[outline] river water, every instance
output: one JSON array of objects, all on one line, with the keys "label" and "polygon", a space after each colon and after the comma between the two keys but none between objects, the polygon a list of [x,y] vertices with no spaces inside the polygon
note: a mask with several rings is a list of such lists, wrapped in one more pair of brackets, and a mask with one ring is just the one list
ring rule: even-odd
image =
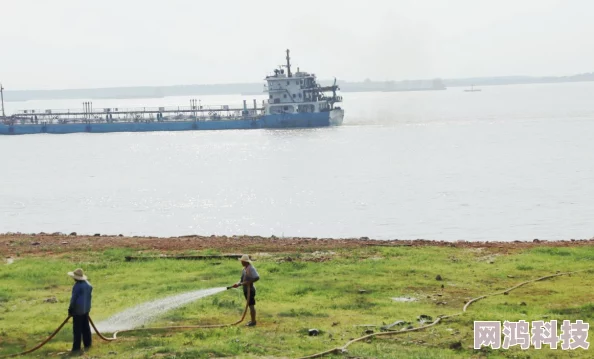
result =
[{"label": "river water", "polygon": [[[344,93],[345,124],[335,129],[204,131],[192,132],[1,136],[0,199],[0,232],[65,232],[171,236],[194,234],[237,234],[327,237],[367,237],[379,239],[511,240],[593,238],[594,232],[594,83],[482,87],[482,92],[464,92],[462,88],[451,88],[445,91]],[[158,99],[93,100],[93,108],[177,105],[189,105],[190,96]],[[9,102],[6,110],[80,107],[82,100]],[[242,96],[200,96],[202,104],[241,105]]]}]

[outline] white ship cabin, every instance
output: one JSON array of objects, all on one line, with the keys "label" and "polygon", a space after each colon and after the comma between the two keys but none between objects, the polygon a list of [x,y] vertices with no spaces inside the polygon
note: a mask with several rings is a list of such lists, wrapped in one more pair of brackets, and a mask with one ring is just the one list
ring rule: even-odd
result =
[{"label": "white ship cabin", "polygon": [[[292,74],[289,53],[287,49],[287,58],[286,73],[282,67],[274,70],[274,74],[266,77],[267,85],[264,90],[269,94],[268,102],[265,106],[267,114],[296,113],[319,112],[331,111],[334,107],[334,103],[339,102],[343,99],[339,96],[336,96],[336,91],[340,89],[335,85],[326,87],[322,87],[317,83],[315,74],[297,71],[296,73]],[[328,96],[323,93],[328,91],[332,91],[332,95]]]}]

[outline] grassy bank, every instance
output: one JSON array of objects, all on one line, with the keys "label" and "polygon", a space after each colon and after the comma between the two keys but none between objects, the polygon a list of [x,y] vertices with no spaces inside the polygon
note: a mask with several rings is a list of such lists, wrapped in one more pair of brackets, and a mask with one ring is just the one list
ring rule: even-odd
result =
[{"label": "grassy bank", "polygon": [[[363,335],[366,330],[381,331],[380,326],[401,320],[416,328],[421,325],[417,319],[422,314],[434,317],[460,312],[468,299],[508,288],[518,283],[560,271],[591,270],[531,284],[505,295],[491,297],[472,305],[466,314],[452,318],[424,331],[371,339],[351,345],[348,354],[328,357],[373,358],[466,358],[472,357],[507,358],[568,358],[569,352],[549,349],[521,351],[518,346],[508,350],[473,350],[473,320],[584,320],[594,326],[594,245],[554,247],[544,244],[529,248],[414,246],[365,246],[316,252],[305,250],[295,253],[291,250],[251,253],[262,279],[258,283],[258,326],[254,328],[239,327],[161,332],[141,332],[126,334],[117,342],[105,343],[94,337],[94,348],[85,356],[96,358],[197,358],[224,357],[251,358],[295,358],[341,346],[350,339]],[[12,264],[0,264],[0,356],[32,347],[44,338],[65,318],[72,281],[64,273],[80,266],[87,272],[94,287],[92,318],[97,322],[127,308],[146,301],[197,289],[227,286],[237,281],[242,267],[236,260],[223,259],[195,261],[165,259],[125,262],[124,256],[160,254],[164,252],[116,247],[59,252],[18,254]],[[155,322],[153,326],[231,323],[240,318],[244,303],[240,290],[230,290],[167,313]],[[55,339],[30,357],[60,357],[71,348],[71,328],[69,324]],[[587,351],[580,349],[571,352],[574,358],[591,358],[594,347]],[[397,297],[410,297],[418,300],[409,302],[393,301]],[[320,329],[320,336],[309,336],[307,332],[311,328]],[[220,250],[201,250],[184,252],[214,254]],[[594,342],[594,333],[591,327],[588,340]],[[53,297],[57,298],[57,304],[45,300]]]}]

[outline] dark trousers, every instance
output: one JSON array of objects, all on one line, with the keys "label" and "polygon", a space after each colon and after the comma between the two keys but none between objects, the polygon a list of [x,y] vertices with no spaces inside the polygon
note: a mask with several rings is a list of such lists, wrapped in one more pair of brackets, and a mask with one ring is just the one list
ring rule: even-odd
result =
[{"label": "dark trousers", "polygon": [[255,305],[256,303],[255,298],[256,294],[256,290],[254,286],[253,285],[250,289],[250,297],[248,298],[247,288],[245,286],[243,289],[244,296],[248,302],[249,305]]},{"label": "dark trousers", "polygon": [[92,341],[89,320],[88,313],[82,315],[73,315],[73,344],[72,351],[79,351],[81,348],[81,336],[85,348],[91,347]]}]

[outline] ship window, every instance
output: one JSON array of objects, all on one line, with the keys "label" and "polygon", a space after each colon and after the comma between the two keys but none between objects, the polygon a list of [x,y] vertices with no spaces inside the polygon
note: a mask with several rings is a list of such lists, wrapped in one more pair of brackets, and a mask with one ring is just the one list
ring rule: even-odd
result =
[{"label": "ship window", "polygon": [[282,97],[287,98],[287,95],[285,94],[282,95],[284,96]]},{"label": "ship window", "polygon": [[291,84],[290,83],[290,81],[287,81],[287,85]]},{"label": "ship window", "polygon": [[286,112],[288,110],[288,106],[284,106],[283,110],[284,109]]},{"label": "ship window", "polygon": [[293,96],[294,99],[296,96],[296,94],[291,95]]},{"label": "ship window", "polygon": [[302,98],[302,94],[300,92],[298,96],[300,97],[298,98]]}]

